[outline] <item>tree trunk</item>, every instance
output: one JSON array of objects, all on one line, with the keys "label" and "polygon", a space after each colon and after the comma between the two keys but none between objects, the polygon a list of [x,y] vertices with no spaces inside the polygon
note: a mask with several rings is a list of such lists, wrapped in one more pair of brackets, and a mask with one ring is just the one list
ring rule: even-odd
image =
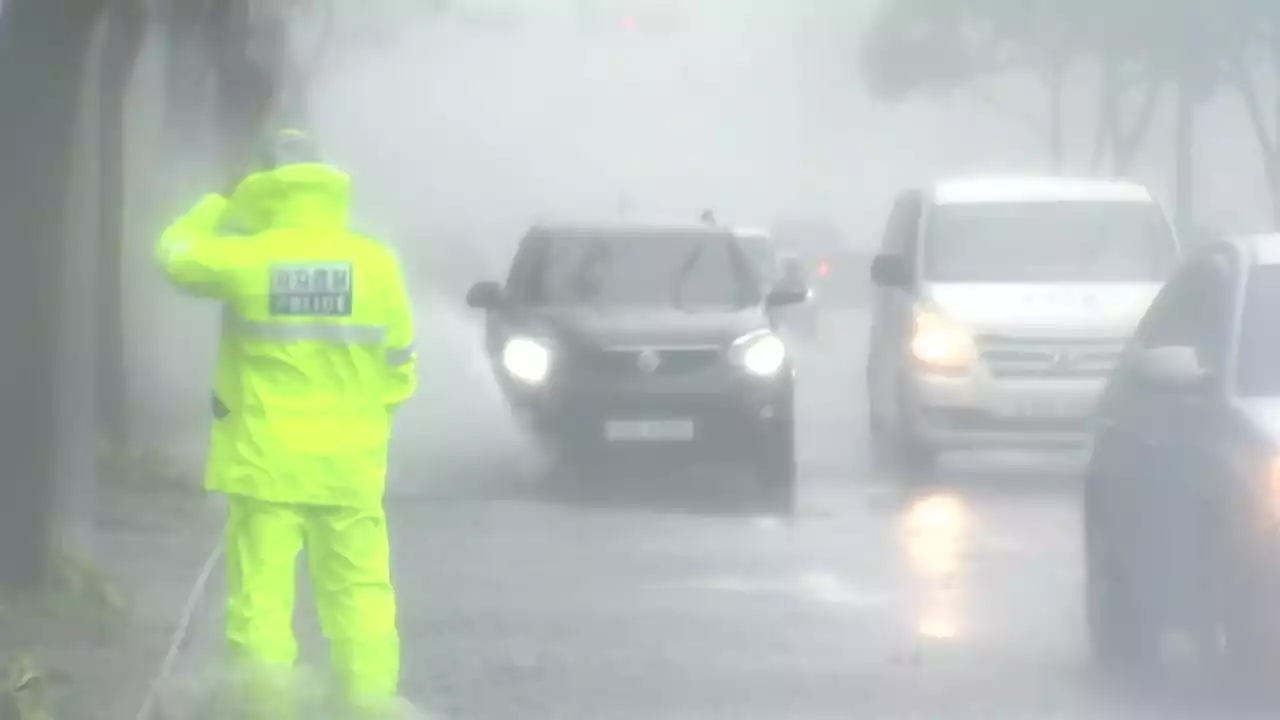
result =
[{"label": "tree trunk", "polygon": [[1269,150],[1264,159],[1264,167],[1268,181],[1269,197],[1274,221],[1280,225],[1280,18],[1272,17],[1270,23],[1269,53],[1274,86],[1272,97],[1272,107]]},{"label": "tree trunk", "polygon": [[6,0],[0,27],[0,142],[0,172],[3,176],[0,210],[3,232],[4,261],[0,263],[0,329],[5,355],[4,372],[0,374],[0,406],[7,415],[0,438],[0,455],[5,459],[0,488],[0,584],[30,588],[44,581],[57,531],[55,524],[56,371],[59,308],[62,298],[58,281],[66,234],[64,215],[70,181],[84,60],[101,4],[88,0]]},{"label": "tree trunk", "polygon": [[1065,161],[1065,98],[1066,62],[1055,62],[1046,79],[1046,86],[1048,94],[1048,148],[1052,173],[1062,173]]},{"label": "tree trunk", "polygon": [[165,31],[165,87],[164,118],[166,137],[171,142],[189,141],[205,132],[208,125],[203,121],[209,107],[208,92],[211,74],[209,70],[211,54],[200,31],[212,0],[183,0],[162,3]]},{"label": "tree trunk", "polygon": [[128,452],[130,448],[127,381],[124,339],[124,303],[122,281],[124,250],[124,210],[126,206],[125,130],[125,99],[145,37],[146,13],[137,0],[108,0],[107,30],[100,70],[100,96],[98,146],[99,159],[98,198],[100,242],[96,306],[98,419],[101,436],[117,452]]},{"label": "tree trunk", "polygon": [[1144,91],[1132,120],[1126,128],[1118,111],[1115,117],[1116,124],[1111,131],[1113,145],[1113,168],[1116,175],[1127,175],[1148,132],[1161,94],[1162,82],[1150,81]]},{"label": "tree trunk", "polygon": [[1276,225],[1280,225],[1280,163],[1280,159],[1274,158],[1265,158],[1264,163],[1265,175],[1273,220]]},{"label": "tree trunk", "polygon": [[[1235,63],[1231,66],[1233,83],[1243,104],[1257,143],[1267,183],[1273,215],[1280,222],[1280,172],[1280,93],[1274,96],[1274,104],[1270,113],[1263,107],[1262,96],[1254,79],[1249,65],[1243,57],[1237,57]],[[1280,77],[1275,73],[1280,72],[1280,22],[1272,22],[1270,29],[1270,59],[1273,77]]]},{"label": "tree trunk", "polygon": [[260,11],[254,21],[251,40],[254,50],[251,57],[267,84],[268,96],[265,101],[267,106],[262,114],[261,123],[271,119],[275,122],[300,127],[305,125],[307,97],[308,72],[315,67],[303,68],[293,54],[289,29],[289,17],[278,7]]},{"label": "tree trunk", "polygon": [[1197,93],[1190,80],[1183,78],[1176,86],[1174,125],[1175,142],[1175,186],[1174,199],[1176,227],[1185,231],[1194,225],[1194,128]]},{"label": "tree trunk", "polygon": [[216,48],[216,113],[223,178],[238,177],[244,174],[252,147],[268,118],[276,92],[273,70],[255,61],[250,52],[253,29],[248,0],[213,0],[213,7],[205,22],[212,46]]},{"label": "tree trunk", "polygon": [[1118,117],[1120,110],[1120,97],[1118,79],[1118,68],[1114,62],[1104,58],[1100,67],[1097,98],[1098,110],[1089,168],[1091,174],[1102,170],[1104,159],[1109,155],[1114,156],[1115,139],[1114,132],[1119,123]]}]

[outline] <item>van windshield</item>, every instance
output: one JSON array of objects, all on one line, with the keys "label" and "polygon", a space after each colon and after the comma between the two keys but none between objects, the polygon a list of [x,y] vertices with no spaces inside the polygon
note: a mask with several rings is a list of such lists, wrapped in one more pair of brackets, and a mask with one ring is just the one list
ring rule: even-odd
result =
[{"label": "van windshield", "polygon": [[930,217],[923,250],[925,279],[935,282],[998,283],[1126,283],[1163,281],[1177,264],[1176,242],[1162,212],[1155,203],[1107,201],[968,203],[935,206]]}]

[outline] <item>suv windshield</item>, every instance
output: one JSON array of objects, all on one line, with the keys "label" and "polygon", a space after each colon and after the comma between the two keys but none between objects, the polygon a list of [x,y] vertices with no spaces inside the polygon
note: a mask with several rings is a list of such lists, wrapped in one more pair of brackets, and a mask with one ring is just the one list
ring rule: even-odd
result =
[{"label": "suv windshield", "polygon": [[1237,364],[1236,393],[1244,397],[1280,396],[1280,266],[1262,266],[1253,269],[1247,283],[1240,329]]},{"label": "suv windshield", "polygon": [[1153,202],[1059,202],[972,203],[935,206],[930,217],[924,251],[924,277],[936,282],[1000,283],[1050,283],[1162,282],[1177,262],[1175,242],[1161,211]]},{"label": "suv windshield", "polygon": [[759,303],[761,294],[752,281],[745,261],[728,233],[626,232],[614,234],[577,233],[544,237],[525,298],[531,304],[560,305],[591,305],[605,307],[673,307],[685,310],[738,309]]}]

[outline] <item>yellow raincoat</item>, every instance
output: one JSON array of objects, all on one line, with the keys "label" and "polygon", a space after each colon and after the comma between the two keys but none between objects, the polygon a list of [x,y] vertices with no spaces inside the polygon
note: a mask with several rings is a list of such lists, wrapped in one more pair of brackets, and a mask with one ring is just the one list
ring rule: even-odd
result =
[{"label": "yellow raincoat", "polygon": [[411,309],[398,261],[386,247],[347,230],[350,178],[329,165],[290,164],[248,176],[229,199],[209,194],[162,235],[156,256],[166,275],[185,292],[224,303],[213,401],[214,423],[205,483],[208,490],[227,494],[231,503],[226,542],[228,580],[227,635],[234,656],[253,665],[286,669],[296,661],[297,647],[292,628],[297,553],[306,545],[317,605],[337,673],[352,701],[376,703],[397,694],[399,649],[383,499],[393,410],[417,389]]}]

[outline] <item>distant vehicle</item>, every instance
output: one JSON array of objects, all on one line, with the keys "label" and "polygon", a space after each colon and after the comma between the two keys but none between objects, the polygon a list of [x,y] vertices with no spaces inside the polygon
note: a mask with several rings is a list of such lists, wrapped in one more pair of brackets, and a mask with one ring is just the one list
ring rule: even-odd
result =
[{"label": "distant vehicle", "polygon": [[[574,11],[582,27],[598,30],[614,30],[643,37],[648,36],[664,37],[683,30],[690,21],[687,3],[670,0],[610,0],[606,2],[577,3]],[[549,4],[535,1],[534,5],[545,11]]]},{"label": "distant vehicle", "polygon": [[779,314],[781,328],[804,338],[813,339],[818,335],[819,310],[809,271],[802,259],[793,255],[784,255],[779,260],[780,272],[775,287],[795,289],[804,292],[804,301],[781,310]]},{"label": "distant vehicle", "polygon": [[1094,657],[1107,670],[1137,669],[1156,660],[1157,645],[1170,629],[1194,640],[1201,660],[1213,670],[1258,672],[1269,686],[1280,648],[1280,390],[1280,234],[1213,242],[1197,250],[1161,291],[1138,326],[1101,399],[1084,489],[1088,619]]},{"label": "distant vehicle", "polygon": [[909,476],[932,472],[940,452],[951,449],[1084,447],[1087,424],[1097,396],[1131,330],[1180,258],[1179,245],[1162,209],[1145,187],[1122,181],[1041,177],[954,179],[902,193],[893,205],[880,252],[869,268],[876,290],[866,372],[872,459]]},{"label": "distant vehicle", "polygon": [[770,330],[768,310],[802,301],[803,293],[764,292],[733,232],[701,226],[608,226],[542,225],[533,227],[522,240],[505,283],[480,282],[467,293],[469,306],[487,311],[486,341],[497,379],[514,411],[555,460],[556,470],[569,475],[594,462],[632,458],[643,461],[719,459],[740,460],[751,468],[755,488],[770,509],[786,513],[793,508],[795,487],[793,370],[784,342]]},{"label": "distant vehicle", "polygon": [[769,230],[781,251],[799,258],[808,272],[810,284],[823,284],[830,275],[831,265],[844,246],[844,234],[838,226],[822,218],[790,217],[775,222]]},{"label": "distant vehicle", "polygon": [[870,276],[870,266],[877,251],[873,249],[842,247],[826,255],[816,268],[815,275],[814,289],[824,307],[844,306],[863,307],[871,304],[875,289]]},{"label": "distant vehicle", "polygon": [[792,331],[798,331],[802,336],[811,337],[816,333],[817,321],[813,278],[796,255],[780,253],[774,238],[767,231],[750,228],[736,228],[733,233],[758,280],[762,293],[767,294],[774,290],[803,294],[803,300],[785,308],[770,310],[771,325],[776,329],[786,326]]}]

